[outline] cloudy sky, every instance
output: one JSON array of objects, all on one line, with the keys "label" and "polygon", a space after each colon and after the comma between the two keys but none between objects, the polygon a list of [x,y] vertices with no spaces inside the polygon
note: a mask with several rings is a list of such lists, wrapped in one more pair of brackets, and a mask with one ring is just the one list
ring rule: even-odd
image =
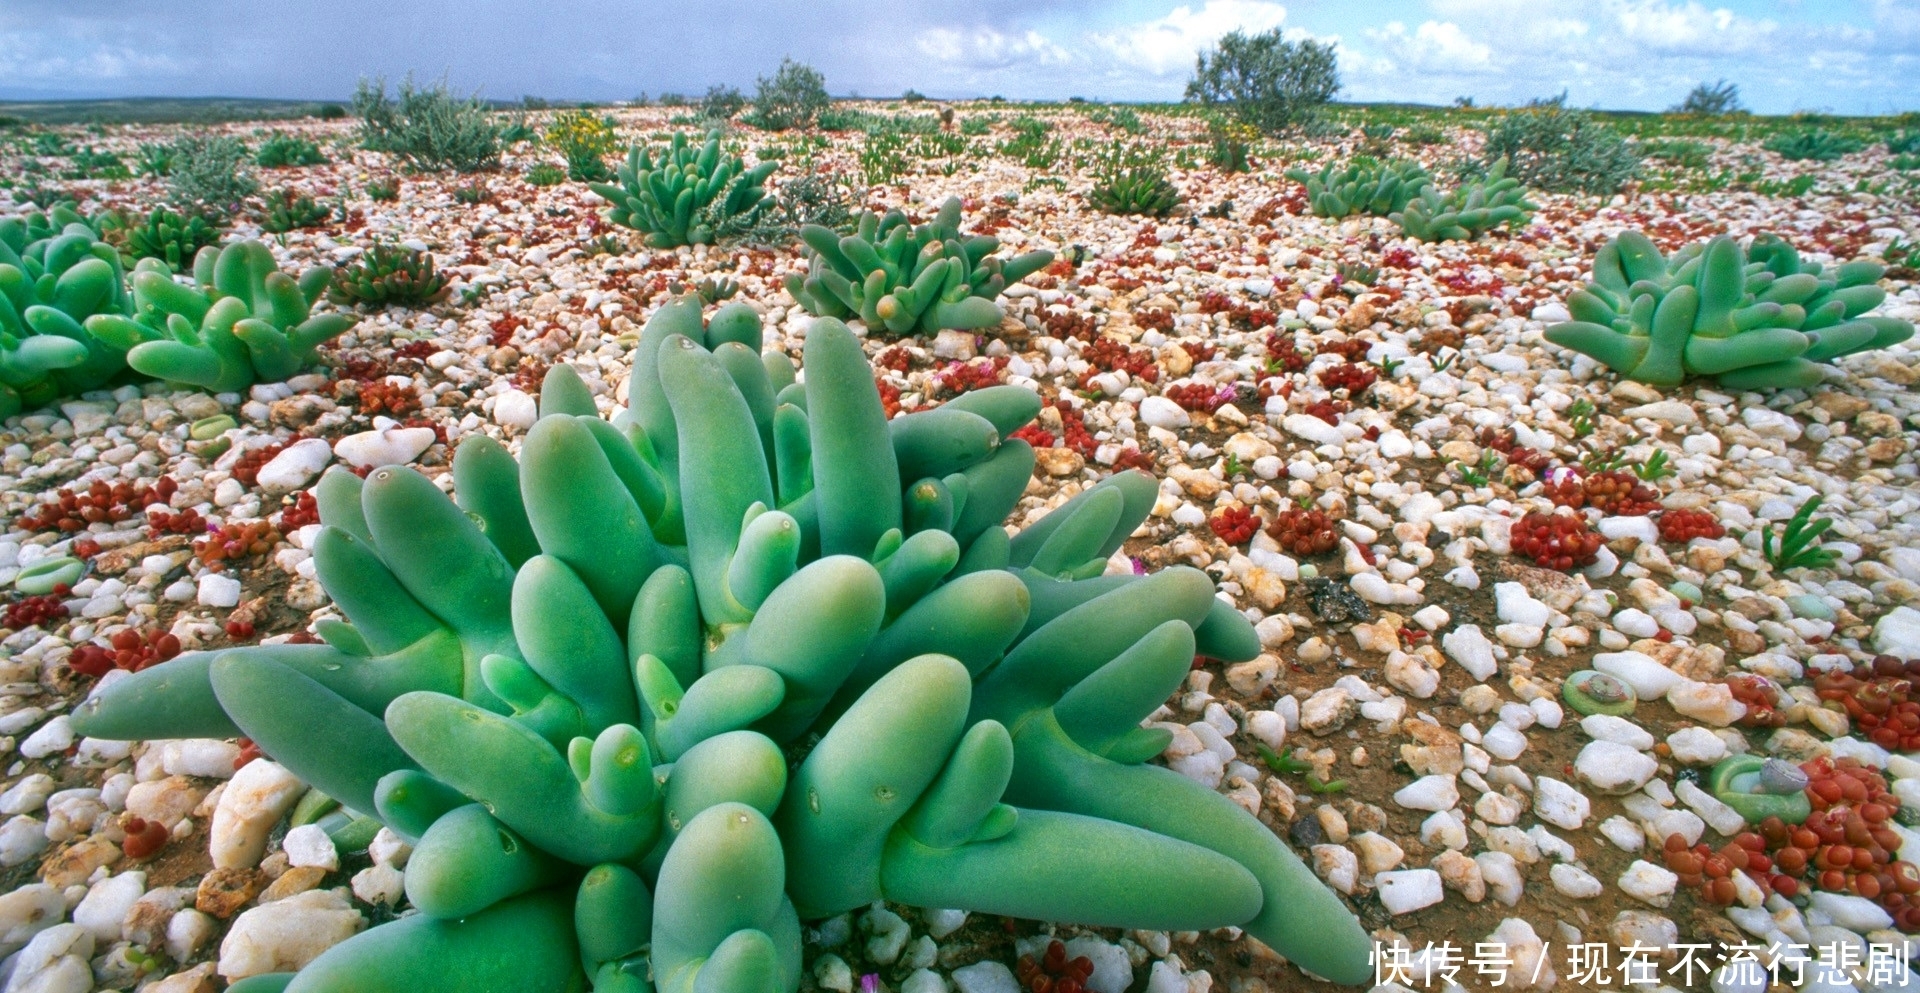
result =
[{"label": "cloudy sky", "polygon": [[558,0],[0,0],[0,99],[146,95],[342,99],[362,75],[420,73],[493,98],[621,99],[667,91],[698,93],[717,82],[747,89],[786,54],[822,69],[834,94],[896,95],[908,86],[937,97],[1178,99],[1197,52],[1233,28],[1255,32],[1277,27],[1337,44],[1346,99],[1445,103],[1466,94],[1486,106],[1568,91],[1574,105],[1661,110],[1702,79],[1735,81],[1752,110],[1770,113],[1807,109],[1869,114],[1920,108],[1920,0],[1402,0],[1187,0],[974,0],[970,3],[900,0]]}]

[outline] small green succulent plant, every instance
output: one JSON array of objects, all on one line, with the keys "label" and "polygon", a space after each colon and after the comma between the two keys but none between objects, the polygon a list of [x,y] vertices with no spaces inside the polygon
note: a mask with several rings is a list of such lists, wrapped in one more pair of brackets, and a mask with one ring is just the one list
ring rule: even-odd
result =
[{"label": "small green succulent plant", "polygon": [[365,305],[381,306],[390,304],[417,307],[445,298],[449,277],[436,269],[431,253],[403,245],[375,243],[352,262],[335,273],[328,289],[328,299],[338,306]]},{"label": "small green succulent plant", "polygon": [[901,210],[862,214],[854,234],[845,237],[818,225],[803,225],[800,234],[810,254],[808,273],[788,275],[786,289],[811,315],[840,318],[859,317],[870,331],[896,335],[934,333],[943,329],[975,330],[996,327],[1004,315],[997,301],[1004,288],[1049,265],[1054,253],[1041,249],[1005,260],[994,256],[1001,242],[992,236],[960,237],[962,202],[956,197],[945,202],[932,222],[913,226]]},{"label": "small green succulent plant", "polygon": [[1088,203],[1098,210],[1110,214],[1166,217],[1183,201],[1180,192],[1170,179],[1164,167],[1152,164],[1141,164],[1105,172],[1087,195]]},{"label": "small green succulent plant", "polygon": [[165,206],[157,206],[140,223],[126,227],[120,241],[123,263],[131,267],[142,259],[156,259],[165,263],[176,272],[187,269],[200,249],[218,243],[221,235],[221,222],[217,216],[199,212],[177,213]]},{"label": "small green succulent plant", "polygon": [[1528,194],[1517,179],[1507,176],[1507,162],[1502,158],[1483,176],[1463,178],[1453,190],[1443,195],[1432,185],[1427,186],[1402,210],[1390,215],[1407,236],[1426,242],[1455,240],[1470,241],[1500,227],[1517,228],[1526,224],[1538,205],[1527,199]]},{"label": "small green succulent plant", "polygon": [[750,307],[729,304],[706,321],[691,294],[661,308],[641,332],[627,407],[607,420],[570,366],[550,372],[519,455],[473,434],[455,454],[453,499],[409,467],[328,473],[316,489],[323,525],[313,547],[318,576],[348,620],[319,622],[322,645],[275,645],[188,654],[105,686],[74,713],[77,732],[116,739],[245,735],[324,794],[415,842],[405,886],[416,913],[339,943],[294,976],[261,977],[289,993],[478,989],[792,993],[800,987],[801,923],[882,901],[1111,926],[1183,930],[1239,925],[1301,966],[1341,983],[1364,981],[1370,943],[1355,918],[1270,829],[1212,789],[1147,761],[1172,737],[1140,722],[1182,684],[1195,653],[1242,660],[1260,651],[1251,627],[1194,568],[1104,576],[1109,558],[1150,510],[1158,488],[1144,473],[1122,473],[1090,488],[1015,536],[1000,525],[1025,492],[1035,454],[1012,434],[1040,412],[1033,392],[1001,386],[889,421],[858,339],[839,320],[821,319],[807,332],[804,383],[784,353],[759,354],[763,330]]},{"label": "small green succulent plant", "polygon": [[1289,169],[1285,175],[1306,186],[1309,207],[1316,216],[1335,219],[1361,214],[1387,216],[1404,210],[1433,179],[1425,168],[1412,161],[1401,160],[1384,163],[1369,156],[1356,156],[1343,165],[1330,163],[1317,173],[1311,173],[1300,167]]},{"label": "small green succulent plant", "polygon": [[669,147],[656,159],[651,149],[636,144],[617,171],[617,183],[589,183],[592,191],[612,204],[606,216],[614,223],[644,232],[651,247],[668,248],[691,244],[708,244],[750,229],[768,203],[763,184],[779,164],[768,160],[748,169],[738,155],[722,155],[719,130],[710,133],[705,144],[695,149],[683,131],[675,134]]},{"label": "small green succulent plant", "polygon": [[216,392],[243,391],[255,382],[284,380],[314,362],[317,346],[349,330],[357,321],[341,314],[312,315],[309,308],[326,289],[333,271],[322,267],[310,268],[297,279],[280,271],[269,249],[258,241],[240,241],[221,249],[203,248],[193,262],[194,286],[182,285],[159,260],[144,260],[129,277],[131,306],[123,312],[97,313],[84,321],[89,336],[125,357],[125,364],[144,376]]},{"label": "small green succulent plant", "polygon": [[1822,382],[1834,358],[1907,341],[1915,331],[1908,321],[1864,315],[1885,300],[1886,292],[1876,283],[1886,267],[1865,259],[1832,266],[1801,262],[1797,250],[1777,236],[1761,235],[1745,250],[1727,235],[1690,245],[1668,258],[1643,234],[1629,230],[1610,240],[1595,257],[1593,281],[1566,300],[1572,319],[1546,328],[1546,339],[1594,358],[1628,378],[1655,386],[1675,386],[1690,376],[1710,376],[1732,389],[1806,388]]}]

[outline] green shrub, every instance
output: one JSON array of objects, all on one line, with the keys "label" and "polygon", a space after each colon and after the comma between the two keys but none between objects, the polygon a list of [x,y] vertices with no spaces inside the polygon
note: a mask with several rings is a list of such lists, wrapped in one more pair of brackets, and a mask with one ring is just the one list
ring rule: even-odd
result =
[{"label": "green shrub", "polygon": [[750,230],[765,205],[763,184],[779,163],[770,160],[748,169],[739,155],[721,155],[719,130],[714,130],[701,148],[692,147],[685,132],[675,133],[669,147],[656,159],[645,145],[635,145],[617,172],[618,184],[595,182],[589,188],[613,205],[606,215],[611,222],[644,232],[651,247],[669,248],[687,244],[708,244]]},{"label": "green shrub", "polygon": [[170,186],[174,202],[185,205],[199,206],[221,211],[231,211],[239,202],[257,191],[259,185],[252,175],[251,158],[246,147],[239,139],[228,136],[191,135],[176,142],[171,149]]},{"label": "green shrub", "polygon": [[778,131],[809,127],[830,102],[822,73],[810,66],[785,57],[773,77],[760,77],[754,102],[753,123],[759,127]]},{"label": "green shrub", "polygon": [[1719,116],[1744,112],[1737,85],[1722,79],[1713,84],[1702,82],[1696,85],[1681,102],[1670,109],[1670,113],[1712,116]]},{"label": "green shrub", "polygon": [[1249,125],[1238,122],[1230,123],[1217,117],[1211,117],[1208,122],[1210,149],[1208,160],[1213,167],[1228,173],[1241,173],[1249,171],[1251,167],[1249,156],[1251,141],[1258,136],[1258,131]]},{"label": "green shrub", "polygon": [[1855,137],[1819,128],[1809,128],[1772,135],[1764,141],[1762,147],[1792,161],[1812,160],[1817,161],[1830,161],[1864,148],[1864,142]]},{"label": "green shrub", "polygon": [[586,110],[576,110],[560,114],[547,129],[545,136],[547,143],[561,153],[566,160],[568,178],[584,182],[605,182],[615,176],[606,163],[606,157],[615,153],[620,145],[613,118],[596,115]]},{"label": "green shrub", "polygon": [[362,123],[361,137],[366,148],[395,155],[414,170],[472,172],[498,165],[502,143],[501,129],[478,98],[461,99],[452,95],[443,81],[430,87],[417,87],[410,76],[399,84],[396,99],[387,96],[385,79],[361,80],[353,99],[353,110]]},{"label": "green shrub", "polygon": [[173,165],[173,146],[165,143],[142,143],[138,149],[135,168],[140,175],[157,178],[167,177],[171,172]]},{"label": "green shrub", "polygon": [[1888,134],[1885,139],[1885,147],[1890,154],[1901,155],[1920,153],[1920,130],[1910,129],[1904,129],[1900,131]]},{"label": "green shrub", "polygon": [[701,115],[717,122],[724,122],[732,119],[746,106],[746,99],[738,88],[717,84],[709,88],[701,103]]},{"label": "green shrub", "polygon": [[398,182],[390,179],[386,180],[370,181],[366,187],[366,195],[375,202],[392,202],[398,199],[400,190]]},{"label": "green shrub", "polygon": [[1565,93],[1549,100],[1535,100],[1523,108],[1503,114],[1492,126],[1481,158],[1462,169],[1468,175],[1484,173],[1503,157],[1510,162],[1509,173],[1525,186],[1560,193],[1587,193],[1607,196],[1617,192],[1640,173],[1640,159],[1632,144],[1611,128],[1594,120],[1589,113],[1565,107]]},{"label": "green shrub", "polygon": [[906,139],[898,134],[882,133],[868,138],[860,150],[858,158],[863,180],[868,187],[890,184],[912,168],[906,154]]},{"label": "green shrub", "polygon": [[328,121],[345,119],[348,115],[348,109],[339,103],[325,103],[318,108],[316,115],[319,119]]},{"label": "green shrub", "polygon": [[1194,78],[1186,85],[1186,99],[1208,105],[1224,105],[1244,121],[1269,134],[1296,127],[1315,116],[1340,88],[1336,53],[1332,43],[1286,39],[1279,28],[1250,37],[1237,30],[1221,38],[1216,49],[1198,56]]},{"label": "green shrub", "polygon": [[85,148],[74,152],[71,157],[72,166],[68,173],[69,178],[110,180],[131,178],[132,172],[115,152]]},{"label": "green shrub", "polygon": [[526,175],[526,179],[529,184],[539,187],[548,187],[560,184],[568,178],[568,170],[549,162],[542,162],[533,166]]},{"label": "green shrub", "polygon": [[1711,149],[1705,142],[1687,139],[1658,139],[1639,142],[1638,148],[1642,155],[1676,167],[1688,169],[1703,169],[1708,166]]},{"label": "green shrub", "polygon": [[850,230],[858,202],[858,194],[844,173],[832,170],[812,169],[784,179],[769,197],[769,206],[750,233],[752,239],[765,243],[789,242],[801,227],[812,225],[838,232]]},{"label": "green shrub", "polygon": [[263,142],[255,155],[255,164],[263,168],[276,168],[325,164],[328,160],[315,143],[307,139],[282,133],[274,133]]},{"label": "green shrub", "polygon": [[992,122],[991,118],[987,116],[971,116],[961,119],[959,125],[959,131],[963,136],[974,137],[984,136],[990,133]]},{"label": "green shrub", "polygon": [[509,122],[500,132],[500,142],[503,147],[510,147],[521,142],[534,141],[539,140],[539,134],[530,124],[525,114],[511,116]]}]

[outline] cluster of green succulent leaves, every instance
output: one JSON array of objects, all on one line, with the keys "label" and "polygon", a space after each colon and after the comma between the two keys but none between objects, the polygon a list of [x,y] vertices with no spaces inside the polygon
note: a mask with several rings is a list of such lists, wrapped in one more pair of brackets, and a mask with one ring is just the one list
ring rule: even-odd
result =
[{"label": "cluster of green succulent leaves", "polygon": [[117,237],[124,265],[131,266],[142,259],[152,258],[164,262],[174,271],[182,271],[191,264],[195,256],[202,248],[217,244],[220,238],[222,225],[218,215],[195,211],[180,215],[164,205],[155,207],[140,223],[125,226]]},{"label": "cluster of green succulent leaves", "polygon": [[1792,161],[1830,161],[1865,148],[1865,143],[1858,138],[1820,128],[1809,128],[1775,134],[1763,142],[1762,147]]},{"label": "cluster of green succulent leaves", "polygon": [[1336,219],[1364,213],[1384,217],[1403,210],[1433,180],[1427,170],[1416,162],[1401,160],[1384,163],[1369,156],[1356,156],[1343,165],[1330,163],[1317,173],[1311,173],[1301,167],[1290,168],[1285,175],[1307,186],[1309,208],[1317,217]]},{"label": "cluster of green succulent leaves", "polygon": [[1525,225],[1538,205],[1527,199],[1527,192],[1515,178],[1507,176],[1507,162],[1501,159],[1483,176],[1464,176],[1452,190],[1443,195],[1434,185],[1428,184],[1400,211],[1390,215],[1406,235],[1421,241],[1476,240],[1489,231],[1503,227],[1514,229]]},{"label": "cluster of green succulent leaves", "polygon": [[778,166],[777,161],[762,162],[749,170],[738,155],[723,155],[720,146],[721,131],[714,130],[700,148],[693,147],[684,132],[678,132],[657,161],[648,147],[636,144],[617,171],[618,184],[592,183],[589,188],[613,205],[606,215],[611,222],[645,232],[650,247],[667,248],[691,244],[708,244],[751,228],[767,201],[762,184]]},{"label": "cluster of green succulent leaves", "polygon": [[1591,356],[1630,379],[1656,386],[1677,385],[1690,376],[1713,376],[1724,387],[1739,389],[1810,387],[1822,381],[1832,358],[1902,342],[1914,335],[1911,323],[1890,318],[1862,316],[1885,300],[1886,292],[1876,283],[1886,268],[1876,261],[1860,260],[1829,267],[1801,261],[1795,248],[1776,236],[1759,235],[1745,251],[1728,235],[1692,244],[1667,259],[1646,235],[1629,230],[1610,240],[1596,256],[1592,282],[1566,300],[1572,319],[1545,329],[1547,340]]},{"label": "cluster of green succulent leaves", "polygon": [[337,271],[331,281],[328,293],[329,300],[338,306],[395,304],[414,307],[437,301],[446,295],[449,280],[446,274],[437,270],[431,254],[408,246],[376,242],[351,263]]},{"label": "cluster of green succulent leaves", "polygon": [[176,281],[170,268],[156,260],[143,260],[129,276],[129,306],[123,311],[98,312],[84,320],[88,337],[120,356],[136,374],[215,392],[242,391],[256,382],[284,380],[315,362],[317,346],[349,330],[357,320],[342,314],[312,315],[309,308],[327,286],[333,270],[322,267],[310,268],[297,279],[280,271],[268,247],[250,239],[219,248],[204,247],[194,259],[192,287]]},{"label": "cluster of green succulent leaves", "polygon": [[325,223],[332,214],[328,208],[316,202],[312,197],[287,189],[270,197],[260,219],[261,228],[268,233],[281,233],[316,227]]},{"label": "cluster of green succulent leaves", "polygon": [[1180,191],[1172,182],[1165,167],[1157,162],[1140,162],[1103,169],[1087,196],[1089,204],[1098,210],[1110,214],[1165,217],[1183,202]]},{"label": "cluster of green succulent leaves", "polygon": [[142,258],[130,274],[123,268],[121,250],[99,238],[99,230],[127,231],[130,245],[156,224],[116,229],[110,216],[86,219],[64,203],[48,213],[0,220],[0,419],[67,396],[143,376],[220,391],[243,389],[260,379],[282,380],[313,361],[316,346],[348,329],[355,321],[340,315],[310,316],[309,306],[327,284],[332,270],[317,267],[296,280],[278,271],[269,249],[257,242],[240,242],[222,249],[202,246],[194,260],[195,287],[175,282],[173,265],[157,257]]},{"label": "cluster of green succulent leaves", "polygon": [[517,458],[484,435],[462,441],[454,461],[454,498],[408,467],[326,474],[317,490],[323,529],[313,547],[319,577],[346,618],[315,625],[325,645],[277,645],[190,654],[104,686],[74,713],[79,733],[108,738],[247,737],[319,791],[415,842],[405,881],[415,913],[342,942],[294,976],[264,980],[293,993],[375,990],[657,991],[796,991],[800,985],[801,923],[883,901],[1068,922],[1167,930],[1239,926],[1312,972],[1349,984],[1367,976],[1368,939],[1353,916],[1268,827],[1210,788],[1152,764],[1171,736],[1140,723],[1181,685],[1195,653],[1242,660],[1260,651],[1251,627],[1194,568],[1105,576],[1107,562],[1150,510],[1158,488],[1144,473],[1114,475],[1012,537],[1000,524],[1025,491],[1035,453],[1012,433],[1038,415],[1038,396],[1011,386],[975,391],[942,407],[888,420],[859,340],[839,320],[818,320],[806,335],[804,384],[785,353],[758,354],[763,330],[750,307],[729,304],[704,323],[696,297],[666,304],[641,332],[627,407],[606,420],[571,367],[555,367]]},{"label": "cluster of green succulent leaves", "polygon": [[803,225],[800,234],[811,255],[807,275],[790,274],[785,283],[789,292],[809,313],[824,317],[861,319],[871,333],[931,334],[943,329],[975,330],[996,327],[1004,316],[997,300],[1005,287],[1050,264],[1054,253],[1042,249],[1006,260],[994,256],[1000,241],[991,236],[960,237],[962,202],[956,197],[945,201],[932,222],[913,226],[901,210],[862,214],[854,234],[843,237],[826,227]]},{"label": "cluster of green succulent leaves", "polygon": [[119,251],[99,239],[95,228],[69,205],[61,203],[48,212],[0,220],[0,418],[111,382],[125,370],[124,358],[86,333],[82,324],[94,314],[126,312],[128,300]]}]

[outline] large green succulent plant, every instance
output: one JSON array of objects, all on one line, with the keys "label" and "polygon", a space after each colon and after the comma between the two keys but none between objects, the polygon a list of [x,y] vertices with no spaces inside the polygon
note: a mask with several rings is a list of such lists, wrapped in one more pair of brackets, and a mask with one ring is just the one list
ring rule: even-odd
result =
[{"label": "large green succulent plant", "polygon": [[1524,225],[1538,206],[1527,199],[1527,192],[1516,179],[1507,176],[1507,159],[1500,159],[1484,176],[1463,178],[1456,188],[1444,195],[1429,184],[1400,211],[1391,214],[1390,219],[1399,224],[1406,235],[1421,241],[1476,240],[1489,231],[1502,227],[1518,227]]},{"label": "large green succulent plant", "polygon": [[807,274],[789,274],[785,288],[808,312],[818,316],[861,319],[870,331],[901,335],[910,333],[929,334],[944,329],[974,330],[996,327],[1004,315],[997,300],[1005,287],[1050,264],[1054,253],[1042,249],[1004,260],[993,255],[1001,243],[993,236],[960,237],[961,201],[956,197],[945,202],[932,222],[916,226],[899,210],[861,215],[855,234],[844,237],[821,225],[803,225],[800,234],[811,255]]},{"label": "large green succulent plant", "polygon": [[1318,217],[1336,219],[1364,213],[1385,216],[1404,210],[1432,179],[1427,170],[1416,162],[1400,160],[1385,163],[1368,156],[1356,156],[1343,165],[1330,163],[1316,174],[1299,167],[1287,170],[1286,176],[1305,185],[1310,209]]},{"label": "large green succulent plant", "polygon": [[1886,293],[1876,282],[1886,267],[1877,262],[1858,260],[1829,267],[1801,261],[1795,248],[1774,235],[1756,237],[1747,251],[1727,235],[1692,244],[1667,259],[1646,235],[1629,230],[1610,240],[1595,257],[1593,281],[1566,300],[1573,320],[1546,328],[1547,340],[1591,356],[1628,378],[1651,385],[1677,385],[1689,376],[1713,376],[1722,386],[1738,389],[1809,387],[1823,381],[1831,359],[1908,340],[1914,326],[1893,318],[1862,316],[1885,300]]},{"label": "large green succulent plant", "polygon": [[437,271],[432,253],[401,245],[376,242],[352,263],[334,274],[328,291],[329,301],[342,306],[360,304],[375,305],[396,304],[415,307],[440,300],[446,296],[449,280],[444,272]]},{"label": "large green succulent plant", "polygon": [[1259,651],[1251,628],[1197,569],[1104,577],[1105,564],[1151,507],[1157,487],[1139,472],[1109,477],[1012,538],[999,524],[1023,494],[1035,456],[1013,433],[1039,413],[1035,394],[1003,386],[888,421],[858,339],[838,320],[818,320],[807,335],[803,386],[785,355],[756,353],[762,330],[751,309],[730,304],[705,324],[691,295],[662,307],[640,335],[628,408],[603,421],[578,376],[556,367],[518,457],[478,435],[457,449],[453,498],[407,467],[323,476],[315,566],[346,620],[316,624],[325,645],[280,645],[190,654],[105,686],[74,713],[79,733],[112,739],[244,735],[321,791],[417,842],[405,883],[418,914],[365,932],[326,952],[285,986],[290,991],[495,989],[624,991],[787,991],[799,988],[800,922],[883,900],[1098,925],[1187,929],[1239,925],[1307,969],[1344,983],[1364,981],[1369,942],[1354,918],[1267,827],[1206,786],[1146,762],[1170,737],[1140,723],[1180,685],[1195,653],[1240,660]]},{"label": "large green succulent plant", "polygon": [[1165,217],[1183,201],[1179,190],[1171,181],[1164,167],[1152,164],[1143,164],[1111,170],[1102,175],[1087,195],[1089,204],[1103,213]]},{"label": "large green succulent plant", "polygon": [[175,272],[185,270],[201,249],[219,243],[223,221],[217,216],[191,211],[183,216],[164,206],[157,206],[143,220],[126,226],[120,242],[123,263],[132,266],[142,259],[151,258],[163,261]]},{"label": "large green succulent plant", "polygon": [[280,271],[268,247],[256,241],[242,241],[219,249],[203,247],[194,261],[195,287],[176,283],[169,268],[158,260],[143,260],[130,277],[132,307],[124,312],[98,313],[84,323],[92,338],[125,356],[125,363],[141,375],[214,391],[242,391],[255,382],[285,379],[315,361],[317,346],[353,327],[356,319],[342,314],[311,315],[310,306],[326,288],[333,271],[318,266],[295,278]]},{"label": "large green succulent plant", "polygon": [[9,417],[23,409],[42,405],[59,397],[104,386],[127,368],[119,351],[102,344],[84,330],[84,322],[95,314],[124,312],[127,298],[118,251],[98,238],[95,228],[69,208],[57,207],[50,214],[0,220],[0,418]]},{"label": "large green succulent plant", "polygon": [[748,169],[738,155],[722,155],[719,131],[715,130],[697,150],[682,131],[675,134],[668,149],[656,160],[646,146],[636,144],[617,171],[618,184],[589,183],[591,190],[612,204],[607,214],[609,221],[644,232],[651,247],[668,248],[691,244],[707,244],[751,228],[768,202],[763,185],[779,163],[769,160]]}]

